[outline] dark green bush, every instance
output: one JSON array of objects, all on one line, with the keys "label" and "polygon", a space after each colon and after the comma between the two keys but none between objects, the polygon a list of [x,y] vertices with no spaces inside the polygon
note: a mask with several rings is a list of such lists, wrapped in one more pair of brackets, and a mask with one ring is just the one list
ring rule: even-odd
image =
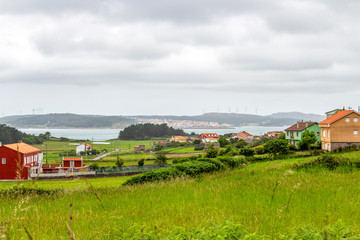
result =
[{"label": "dark green bush", "polygon": [[216,159],[225,165],[230,168],[236,168],[241,166],[241,165],[246,163],[246,160],[242,158],[238,158],[224,157],[219,157]]},{"label": "dark green bush", "polygon": [[249,156],[253,156],[255,154],[255,150],[249,147],[242,147],[244,148],[240,148],[239,153],[239,154],[249,157]]}]

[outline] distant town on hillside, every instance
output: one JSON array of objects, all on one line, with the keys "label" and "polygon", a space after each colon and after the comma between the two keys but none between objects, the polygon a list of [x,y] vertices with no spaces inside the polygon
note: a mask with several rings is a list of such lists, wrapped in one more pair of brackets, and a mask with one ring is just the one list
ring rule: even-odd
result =
[{"label": "distant town on hillside", "polygon": [[7,124],[14,127],[23,128],[124,128],[132,124],[139,123],[149,123],[160,124],[165,123],[174,128],[189,129],[213,129],[230,128],[242,126],[287,126],[291,124],[295,121],[321,121],[325,115],[315,114],[308,114],[297,112],[288,112],[286,113],[277,113],[266,116],[248,114],[230,113],[208,113],[193,116],[155,115],[147,116],[143,115],[131,116],[113,116],[91,115],[82,115],[66,113],[40,114],[7,116],[0,119],[0,123]]}]

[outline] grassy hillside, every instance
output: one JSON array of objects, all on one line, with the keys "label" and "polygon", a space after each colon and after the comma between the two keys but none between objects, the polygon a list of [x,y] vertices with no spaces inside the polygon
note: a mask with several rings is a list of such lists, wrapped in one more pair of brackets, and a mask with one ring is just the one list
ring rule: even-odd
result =
[{"label": "grassy hillside", "polygon": [[[182,178],[164,182],[159,182],[121,188],[124,178],[112,178],[106,182],[102,179],[90,180],[93,186],[82,180],[75,180],[76,186],[66,188],[60,193],[50,196],[33,195],[17,198],[4,196],[0,200],[0,224],[7,222],[6,230],[11,239],[26,239],[29,234],[35,239],[69,239],[68,229],[75,234],[76,239],[162,239],[166,236],[174,236],[175,232],[182,232],[182,237],[166,239],[191,239],[184,237],[187,232],[215,231],[243,231],[253,235],[253,239],[261,239],[257,235],[266,235],[268,239],[276,239],[296,233],[296,228],[310,225],[323,233],[331,232],[333,228],[327,228],[328,224],[334,224],[339,218],[354,230],[353,234],[360,233],[360,194],[360,171],[356,169],[341,168],[332,171],[322,168],[295,171],[293,165],[310,161],[316,157],[253,163],[242,169],[222,171],[193,178]],[[338,155],[358,162],[360,151]],[[42,189],[50,187],[51,181],[34,183]],[[9,187],[8,183],[0,183],[0,188]],[[72,203],[71,215],[73,219],[70,223],[70,203]],[[309,236],[305,239],[322,239]],[[51,189],[63,188],[55,186]],[[218,238],[222,239],[236,239],[234,238]]]}]

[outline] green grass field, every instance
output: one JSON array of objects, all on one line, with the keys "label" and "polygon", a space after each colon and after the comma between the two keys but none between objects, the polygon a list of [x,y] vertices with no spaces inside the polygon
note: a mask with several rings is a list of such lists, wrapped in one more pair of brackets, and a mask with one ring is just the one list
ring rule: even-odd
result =
[{"label": "green grass field", "polygon": [[[129,187],[120,187],[125,178],[93,179],[88,180],[94,187],[82,180],[68,181],[42,181],[34,184],[42,188],[64,188],[69,190],[56,196],[47,197],[33,196],[18,198],[0,198],[0,224],[7,222],[7,233],[11,239],[29,239],[28,234],[35,239],[69,239],[67,224],[70,224],[69,216],[70,212],[69,204],[72,203],[73,231],[77,239],[121,239],[121,232],[142,231],[155,231],[159,238],[175,227],[182,227],[187,231],[199,228],[206,228],[215,224],[222,224],[226,221],[242,224],[248,232],[268,236],[268,239],[279,239],[281,235],[293,232],[295,227],[311,226],[322,229],[329,223],[334,223],[340,218],[356,232],[360,234],[360,184],[360,170],[342,169],[334,171],[319,169],[295,171],[292,167],[294,163],[302,163],[315,158],[315,157],[253,163],[242,169],[224,171],[193,178],[176,179],[172,181],[153,183]],[[336,155],[354,159],[360,159],[360,151]],[[16,183],[2,182],[0,188],[4,189]]]}]

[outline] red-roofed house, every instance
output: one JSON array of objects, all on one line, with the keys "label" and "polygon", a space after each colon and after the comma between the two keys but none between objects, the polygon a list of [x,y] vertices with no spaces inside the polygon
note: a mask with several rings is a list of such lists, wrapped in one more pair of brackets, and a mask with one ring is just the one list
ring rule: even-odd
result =
[{"label": "red-roofed house", "polygon": [[342,148],[354,145],[360,146],[360,137],[359,133],[360,129],[360,121],[359,123],[360,114],[353,110],[344,110],[338,112],[319,123],[319,125],[321,128],[321,133],[322,149],[327,151],[331,151],[336,149],[342,147]]},{"label": "red-roofed house", "polygon": [[251,134],[247,132],[243,131],[241,132],[240,132],[236,134],[235,134],[230,138],[238,138],[239,140],[241,139],[248,143],[250,143],[254,141],[254,136]]},{"label": "red-roofed house", "polygon": [[320,128],[316,122],[306,122],[300,121],[302,122],[298,122],[285,130],[286,134],[286,140],[288,140],[290,144],[295,145],[296,145],[300,142],[305,131],[307,130],[314,133],[317,139],[317,141],[320,141],[321,140],[320,135]]},{"label": "red-roofed house", "polygon": [[28,179],[30,173],[38,174],[41,170],[43,158],[42,150],[25,143],[14,143],[16,144],[0,145],[0,179]]},{"label": "red-roofed house", "polygon": [[203,133],[198,136],[198,139],[205,143],[209,142],[213,143],[214,142],[218,142],[219,138],[220,138],[218,134],[214,133]]}]

